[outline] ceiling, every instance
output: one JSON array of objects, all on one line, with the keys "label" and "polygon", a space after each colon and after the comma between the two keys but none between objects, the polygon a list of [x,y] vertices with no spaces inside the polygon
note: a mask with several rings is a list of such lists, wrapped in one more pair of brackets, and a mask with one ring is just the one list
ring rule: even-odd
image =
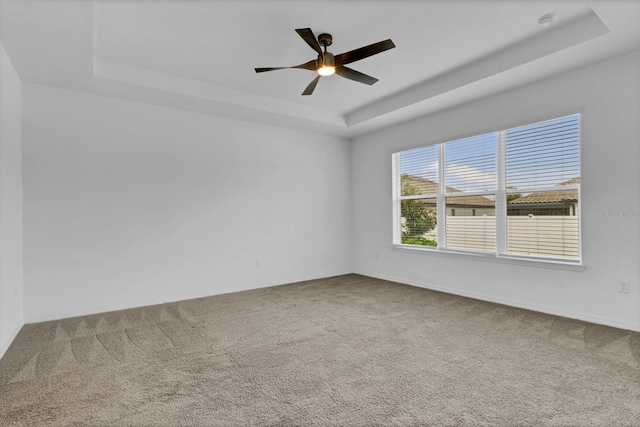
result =
[{"label": "ceiling", "polygon": [[[93,0],[0,0],[0,39],[23,81],[169,107],[350,138],[385,127],[618,55],[640,49],[640,0],[570,1],[501,0],[367,1],[287,1]],[[332,53],[337,54],[390,38],[398,47],[354,63],[349,66],[381,80],[372,87],[336,76],[322,78],[312,96],[299,95],[315,76],[313,71],[294,69],[255,74],[254,67],[289,66],[313,60],[316,55],[294,30],[306,27],[333,35]],[[536,21],[546,13],[555,16],[552,25],[542,29]]]}]

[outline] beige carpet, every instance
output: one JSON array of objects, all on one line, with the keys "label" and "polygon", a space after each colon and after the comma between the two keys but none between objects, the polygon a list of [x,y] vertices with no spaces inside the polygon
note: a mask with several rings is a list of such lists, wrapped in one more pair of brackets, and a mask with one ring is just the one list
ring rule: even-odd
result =
[{"label": "beige carpet", "polygon": [[537,426],[640,426],[640,334],[473,300],[356,275],[333,278],[148,307],[25,326],[0,363],[0,425],[175,426]]}]

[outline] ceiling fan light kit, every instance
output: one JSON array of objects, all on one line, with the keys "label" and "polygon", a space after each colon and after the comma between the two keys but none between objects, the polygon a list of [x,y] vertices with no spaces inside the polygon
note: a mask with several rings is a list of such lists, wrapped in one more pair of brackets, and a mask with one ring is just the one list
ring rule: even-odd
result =
[{"label": "ceiling fan light kit", "polygon": [[334,56],[333,54],[327,51],[327,47],[332,44],[332,35],[327,33],[322,33],[316,38],[314,34],[310,28],[304,28],[295,30],[303,39],[318,55],[317,59],[309,61],[303,64],[287,67],[279,67],[255,68],[256,73],[285,69],[304,69],[317,72],[318,76],[307,86],[301,95],[311,95],[313,92],[320,78],[337,74],[345,78],[365,84],[372,85],[379,80],[345,66],[345,65],[368,57],[382,52],[395,47],[394,43],[389,39]]},{"label": "ceiling fan light kit", "polygon": [[334,56],[328,52],[324,54],[324,58],[318,58],[318,64],[320,65],[317,71],[319,75],[324,76],[329,76],[335,74],[335,61]]}]

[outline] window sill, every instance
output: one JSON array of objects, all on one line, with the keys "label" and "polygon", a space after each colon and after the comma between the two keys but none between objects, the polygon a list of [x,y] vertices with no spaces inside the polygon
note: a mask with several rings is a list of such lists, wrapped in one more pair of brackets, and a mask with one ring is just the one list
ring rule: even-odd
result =
[{"label": "window sill", "polygon": [[394,244],[391,249],[405,252],[418,253],[477,261],[483,261],[501,263],[506,264],[558,269],[573,271],[584,271],[586,266],[579,262],[573,262],[557,261],[546,259],[523,258],[514,256],[497,255],[493,253],[478,253],[462,252],[451,250],[440,249],[431,247],[424,247]]}]

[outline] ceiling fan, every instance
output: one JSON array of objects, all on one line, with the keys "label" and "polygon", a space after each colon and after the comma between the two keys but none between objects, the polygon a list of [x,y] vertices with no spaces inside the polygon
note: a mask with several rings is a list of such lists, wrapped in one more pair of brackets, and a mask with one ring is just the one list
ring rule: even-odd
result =
[{"label": "ceiling fan", "polygon": [[285,69],[304,69],[317,72],[318,76],[307,86],[301,95],[311,95],[321,77],[337,74],[345,78],[366,84],[372,85],[379,80],[345,66],[345,65],[368,57],[382,52],[395,47],[394,43],[389,39],[334,56],[326,48],[332,44],[332,35],[325,33],[320,34],[317,39],[310,28],[304,28],[295,30],[310,47],[318,53],[318,57],[303,64],[287,67],[255,68],[256,73]]}]

